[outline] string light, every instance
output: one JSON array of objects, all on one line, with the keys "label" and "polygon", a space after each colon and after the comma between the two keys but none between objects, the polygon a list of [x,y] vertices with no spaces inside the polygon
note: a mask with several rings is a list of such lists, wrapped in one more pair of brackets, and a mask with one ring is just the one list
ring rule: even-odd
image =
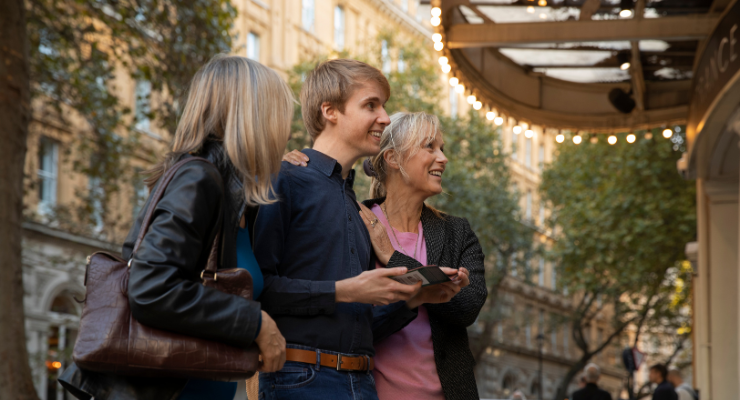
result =
[{"label": "string light", "polygon": [[574,136],[572,140],[573,140],[574,144],[579,145],[582,141],[582,137],[579,135],[575,135],[577,136]]},{"label": "string light", "polygon": [[441,42],[435,42],[433,46],[436,51],[440,51],[444,48],[444,44]]},{"label": "string light", "polygon": [[517,125],[512,128],[513,133],[518,135],[519,134],[521,133],[522,129],[522,127]]},{"label": "string light", "polygon": [[532,138],[534,135],[534,131],[530,129],[527,129],[525,132],[525,137],[528,138]]},{"label": "string light", "polygon": [[673,135],[673,131],[669,128],[665,128],[662,133],[663,137],[667,139],[671,137]]},{"label": "string light", "polygon": [[451,77],[449,80],[449,84],[454,87],[458,85],[459,81],[459,79],[455,77]]},{"label": "string light", "polygon": [[547,5],[547,0],[539,0],[538,2],[538,6],[543,7]]},{"label": "string light", "polygon": [[589,141],[590,141],[591,144],[595,144],[598,143],[598,137],[594,136],[592,136]]},{"label": "string light", "polygon": [[447,57],[445,56],[441,56],[438,60],[439,64],[442,65],[447,65],[449,61]]},{"label": "string light", "polygon": [[539,16],[539,18],[545,20],[543,19],[547,19],[547,15],[544,13],[540,13]]},{"label": "string light", "polygon": [[619,16],[623,18],[628,18],[632,16],[632,10],[628,9],[624,9],[619,12]]},{"label": "string light", "polygon": [[473,108],[476,110],[480,110],[482,107],[482,102],[478,101],[476,101],[475,103],[474,101]]},{"label": "string light", "polygon": [[502,125],[504,121],[505,120],[501,117],[498,117],[494,118],[494,124],[498,126]]},{"label": "string light", "polygon": [[645,132],[644,138],[647,140],[651,140],[653,136],[651,132],[647,132],[646,134]]},{"label": "string light", "polygon": [[558,134],[555,139],[557,143],[563,143],[565,139],[564,135],[562,134]]},{"label": "string light", "polygon": [[434,7],[430,10],[432,18],[433,17],[440,17],[441,15],[441,9],[438,7]]},{"label": "string light", "polygon": [[636,135],[632,133],[630,133],[626,138],[627,142],[630,143],[634,143],[636,140]]},{"label": "string light", "polygon": [[486,113],[486,118],[490,121],[495,119],[496,117],[496,113],[494,111],[490,111]]},{"label": "string light", "polygon": [[[621,70],[627,70],[631,67],[631,63],[629,62],[625,62],[621,64],[620,67]],[[436,49],[436,46],[435,47]]]},{"label": "string light", "polygon": [[465,89],[464,85],[460,84],[459,84],[455,87],[455,91],[460,94],[462,94],[465,90]]},{"label": "string light", "polygon": [[610,135],[608,138],[608,142],[611,146],[612,145],[616,144],[617,141],[617,137],[614,135]]},{"label": "string light", "polygon": [[432,36],[432,39],[434,43],[437,43],[442,41],[442,35],[438,33],[434,33]]},{"label": "string light", "polygon": [[438,17],[432,17],[430,20],[431,25],[435,27],[439,26],[441,23],[441,19]]},{"label": "string light", "polygon": [[441,67],[441,68],[444,74],[449,73],[451,70],[451,66],[448,64],[446,64]]},{"label": "string light", "polygon": [[532,6],[528,6],[526,10],[529,13],[533,13],[535,12],[535,8]]},{"label": "string light", "polygon": [[471,95],[467,97],[467,100],[468,104],[474,104],[476,101],[476,96],[472,95]]}]

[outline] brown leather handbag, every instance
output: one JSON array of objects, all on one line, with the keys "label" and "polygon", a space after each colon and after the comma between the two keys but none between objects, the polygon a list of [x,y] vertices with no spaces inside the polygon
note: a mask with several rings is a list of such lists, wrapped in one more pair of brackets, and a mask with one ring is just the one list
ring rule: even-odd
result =
[{"label": "brown leather handbag", "polygon": [[[248,348],[239,348],[213,341],[144,326],[132,317],[128,297],[128,284],[131,259],[127,262],[118,255],[105,252],[96,252],[88,257],[85,278],[86,296],[80,321],[79,331],[72,356],[74,361],[80,368],[100,372],[136,376],[193,378],[223,381],[232,381],[251,378],[259,367],[259,348],[254,344]],[[218,252],[220,235],[220,229],[211,247],[207,264],[201,275],[203,285],[248,299],[252,299],[252,278],[247,270],[237,268],[217,271]],[[131,257],[136,253],[152,221],[155,208],[178,169],[185,163],[194,161],[211,162],[201,157],[191,157],[182,160],[173,165],[161,180],[147,208]]]}]

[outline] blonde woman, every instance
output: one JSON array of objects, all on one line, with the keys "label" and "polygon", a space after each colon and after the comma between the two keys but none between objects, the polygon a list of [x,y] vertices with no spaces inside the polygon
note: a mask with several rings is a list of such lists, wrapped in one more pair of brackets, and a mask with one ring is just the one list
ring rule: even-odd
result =
[{"label": "blonde woman", "polygon": [[[262,278],[253,256],[250,239],[258,207],[272,202],[271,178],[279,171],[281,157],[289,138],[294,99],[288,86],[274,71],[254,61],[242,57],[218,55],[196,73],[169,153],[151,170],[147,182],[151,191],[169,167],[182,158],[198,156],[212,161],[187,163],[174,177],[156,208],[154,220],[132,261],[128,291],[133,318],[149,326],[246,348],[255,342],[260,348],[264,372],[280,370],[285,360],[285,341],[272,318],[264,312],[258,302],[227,294],[200,284],[199,275],[206,263],[211,245],[220,227],[221,231],[220,268],[247,268],[252,274],[257,292]],[[74,368],[65,371],[61,380],[74,395],[86,399],[198,399],[232,400],[236,390],[236,383],[197,380],[137,378],[99,374]],[[130,256],[143,216],[139,215],[123,246],[123,258]]]},{"label": "blonde woman", "polygon": [[[420,113],[395,113],[380,137],[380,153],[365,162],[365,172],[372,176],[371,200],[364,202],[361,214],[371,237],[373,248],[379,260],[390,260],[386,266],[378,264],[377,268],[405,266],[410,269],[425,265],[440,265],[452,277],[456,285],[444,284],[426,287],[427,292],[408,303],[410,307],[418,307],[418,317],[401,330],[375,343],[375,368],[373,372],[379,400],[436,399],[442,400],[479,399],[473,370],[474,360],[468,344],[467,327],[474,322],[487,297],[484,275],[484,256],[477,238],[466,219],[445,214],[425,204],[426,200],[442,192],[442,181],[448,160],[444,153],[444,141],[437,116]],[[284,158],[295,164],[310,162],[302,153],[292,152]]]}]

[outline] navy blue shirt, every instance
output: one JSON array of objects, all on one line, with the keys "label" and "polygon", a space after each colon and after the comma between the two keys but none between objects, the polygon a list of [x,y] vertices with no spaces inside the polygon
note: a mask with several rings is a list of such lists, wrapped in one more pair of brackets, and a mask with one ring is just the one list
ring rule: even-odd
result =
[{"label": "navy blue shirt", "polygon": [[304,149],[310,160],[306,168],[283,162],[275,187],[279,202],[261,207],[255,225],[255,255],[264,277],[264,288],[261,298],[262,309],[272,317],[288,343],[350,354],[373,355],[373,328],[383,330],[382,336],[402,328],[416,316],[416,312],[408,310],[403,302],[381,307],[357,303],[335,303],[335,282],[356,276],[374,267],[375,261],[368,232],[359,214],[353,187],[355,171],[351,170],[346,180],[342,178],[342,166],[335,160],[315,150]]}]

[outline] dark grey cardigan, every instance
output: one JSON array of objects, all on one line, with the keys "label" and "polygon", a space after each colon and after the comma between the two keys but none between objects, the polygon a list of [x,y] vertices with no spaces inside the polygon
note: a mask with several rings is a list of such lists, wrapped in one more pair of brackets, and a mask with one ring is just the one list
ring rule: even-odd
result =
[{"label": "dark grey cardigan", "polygon": [[[466,267],[469,272],[470,285],[464,288],[448,303],[426,305],[430,320],[436,368],[447,400],[479,400],[474,373],[475,362],[470,350],[466,327],[474,323],[487,297],[487,290],[484,274],[484,256],[478,240],[466,219],[443,214],[443,218],[439,217],[425,205],[421,217],[426,243],[428,264],[455,268]],[[409,268],[420,267],[420,263],[412,258],[401,254],[400,258],[395,255],[387,267],[405,266]],[[365,205],[370,208],[375,204],[381,204],[385,198],[364,201]]]}]

